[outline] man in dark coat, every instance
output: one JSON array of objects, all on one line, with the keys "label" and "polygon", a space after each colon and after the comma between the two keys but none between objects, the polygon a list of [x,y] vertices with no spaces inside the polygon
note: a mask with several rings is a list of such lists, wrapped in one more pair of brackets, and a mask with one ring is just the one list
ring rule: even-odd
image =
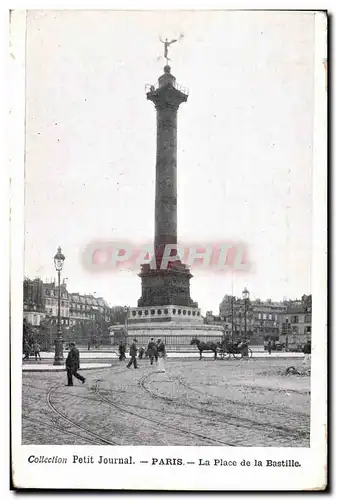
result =
[{"label": "man in dark coat", "polygon": [[157,355],[157,348],[153,338],[151,338],[149,344],[148,342],[147,352],[150,359],[150,364],[153,365],[153,361],[154,359]]},{"label": "man in dark coat", "polygon": [[267,343],[268,353],[271,354],[272,348],[272,344],[270,339],[268,339],[268,345]]},{"label": "man in dark coat", "polygon": [[158,339],[157,344],[157,352],[159,356],[164,357],[166,356],[166,353],[165,346],[161,339]]},{"label": "man in dark coat", "polygon": [[126,352],[126,347],[124,343],[122,341],[119,345],[119,360],[122,361],[126,359],[125,350]]},{"label": "man in dark coat", "polygon": [[309,339],[304,346],[303,351],[304,354],[307,355],[311,354],[311,342]]},{"label": "man in dark coat", "polygon": [[76,347],[74,342],[70,342],[69,345],[70,349],[66,360],[66,363],[68,386],[73,386],[73,380],[72,378],[73,376],[79,380],[83,383],[85,382],[85,378],[79,374],[77,372],[80,367],[80,358],[78,349]]},{"label": "man in dark coat", "polygon": [[137,354],[137,348],[136,344],[137,340],[135,339],[134,339],[130,347],[130,358],[131,356],[129,363],[127,364],[127,368],[130,368],[133,363],[135,370],[137,367],[137,358],[136,360]]}]

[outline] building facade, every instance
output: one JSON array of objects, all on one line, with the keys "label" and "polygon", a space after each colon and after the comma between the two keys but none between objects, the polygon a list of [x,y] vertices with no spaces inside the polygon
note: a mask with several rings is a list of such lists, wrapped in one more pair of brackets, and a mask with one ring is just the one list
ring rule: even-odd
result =
[{"label": "building facade", "polygon": [[102,297],[97,298],[91,295],[82,295],[78,293],[69,293],[69,323],[71,327],[79,323],[89,321],[94,321],[100,318],[106,322],[110,322],[111,317],[111,313],[110,308],[106,301]]},{"label": "building facade", "polygon": [[[58,320],[58,311],[59,289],[55,282],[44,282],[38,278],[32,280],[25,278],[23,286],[24,303],[23,304],[24,317],[28,322],[34,326],[40,326],[41,320],[46,320],[52,325],[56,325]],[[111,318],[111,310],[108,304],[103,298],[90,295],[75,293],[69,293],[65,282],[63,282],[60,287],[61,296],[60,301],[60,314],[61,326],[63,330],[82,322],[99,321],[109,322]]]},{"label": "building facade", "polygon": [[286,309],[282,315],[281,315],[279,327],[280,340],[287,345],[303,345],[309,340],[311,340],[312,328],[312,295],[303,295],[301,299],[290,301],[285,301]]},{"label": "building facade", "polygon": [[267,339],[276,340],[279,338],[279,325],[283,314],[286,310],[287,306],[281,302],[274,302],[269,299],[265,301],[258,299],[245,301],[241,298],[229,295],[225,295],[219,307],[219,315],[225,326],[225,328],[234,338],[241,338],[245,336],[253,343],[261,343]]},{"label": "building facade", "polygon": [[[44,283],[45,299],[45,313],[47,318],[50,319],[51,324],[57,324],[58,318],[58,305],[59,289],[55,282],[50,283]],[[68,328],[70,323],[70,312],[69,295],[66,286],[65,281],[60,287],[61,296],[60,307],[60,319],[62,328]]]},{"label": "building facade", "polygon": [[39,327],[41,323],[45,317],[45,295],[43,283],[41,279],[37,278],[32,280],[25,277],[23,285],[23,316],[30,324],[34,326]]}]

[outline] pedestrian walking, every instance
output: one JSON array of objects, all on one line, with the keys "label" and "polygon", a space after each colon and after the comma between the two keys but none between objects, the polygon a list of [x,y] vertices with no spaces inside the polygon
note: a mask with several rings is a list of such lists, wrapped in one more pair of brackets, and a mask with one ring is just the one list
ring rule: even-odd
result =
[{"label": "pedestrian walking", "polygon": [[307,364],[310,363],[311,359],[311,342],[309,339],[304,346],[303,349],[304,356],[303,363],[303,364]]},{"label": "pedestrian walking", "polygon": [[70,342],[69,345],[70,349],[66,361],[66,365],[68,386],[73,386],[73,376],[82,382],[82,385],[85,381],[85,378],[78,373],[80,366],[80,357],[79,352],[74,342]]},{"label": "pedestrian walking", "polygon": [[137,348],[136,344],[137,340],[135,339],[134,339],[130,347],[129,354],[130,352],[130,360],[128,364],[127,363],[127,368],[131,368],[132,363],[133,364],[135,369],[137,369],[137,358],[136,360],[137,354]]},{"label": "pedestrian walking", "polygon": [[38,358],[41,362],[40,349],[41,351],[40,346],[37,341],[34,341],[32,349],[35,356],[35,359],[37,362]]},{"label": "pedestrian walking", "polygon": [[23,350],[24,356],[23,360],[28,360],[29,358],[29,357],[31,350],[29,345],[27,341],[24,342]]},{"label": "pedestrian walking", "polygon": [[157,354],[158,358],[157,359],[158,367],[158,371],[166,373],[165,372],[164,357],[165,359],[166,353],[165,346],[161,339],[158,339],[157,344]]},{"label": "pedestrian walking", "polygon": [[268,342],[267,346],[269,355],[271,354],[272,346],[271,340],[269,339],[268,338]]},{"label": "pedestrian walking", "polygon": [[165,345],[160,338],[159,340],[158,338],[157,345],[157,352],[161,357],[165,357],[166,356],[166,352]]},{"label": "pedestrian walking", "polygon": [[124,343],[122,341],[119,345],[119,360],[122,361],[126,359],[126,347]]},{"label": "pedestrian walking", "polygon": [[139,359],[142,359],[144,355],[145,350],[143,346],[142,345],[139,349],[138,354]]},{"label": "pedestrian walking", "polygon": [[153,361],[156,357],[156,361],[158,359],[157,348],[153,338],[151,338],[149,344],[148,342],[147,352],[150,360],[150,364],[153,365]]}]

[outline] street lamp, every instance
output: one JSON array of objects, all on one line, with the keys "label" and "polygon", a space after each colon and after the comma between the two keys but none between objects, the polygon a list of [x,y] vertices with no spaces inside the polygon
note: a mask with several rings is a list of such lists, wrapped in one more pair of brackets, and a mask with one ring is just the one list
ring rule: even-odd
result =
[{"label": "street lamp", "polygon": [[[129,308],[128,306],[124,306],[125,320],[125,327],[126,337],[128,337],[128,318]],[[126,339],[127,341],[127,338]]]},{"label": "street lamp", "polygon": [[287,350],[288,348],[288,342],[289,326],[289,319],[287,315],[285,320],[286,322],[286,342],[285,344]]},{"label": "street lamp", "polygon": [[245,341],[247,338],[247,305],[249,300],[250,294],[246,287],[242,293],[243,298],[245,307]]},{"label": "street lamp", "polygon": [[54,257],[54,262],[55,268],[58,274],[58,313],[57,328],[57,332],[55,342],[55,350],[54,365],[63,365],[63,343],[61,327],[61,316],[60,314],[61,298],[60,275],[63,267],[65,256],[61,252],[61,247],[58,247],[58,251]]}]

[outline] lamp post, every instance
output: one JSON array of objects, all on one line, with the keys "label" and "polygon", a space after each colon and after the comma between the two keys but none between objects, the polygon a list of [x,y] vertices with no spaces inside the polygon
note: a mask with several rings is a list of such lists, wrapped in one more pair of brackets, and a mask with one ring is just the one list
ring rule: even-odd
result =
[{"label": "lamp post", "polygon": [[231,342],[233,342],[234,334],[234,297],[232,294],[231,301],[231,334]]},{"label": "lamp post", "polygon": [[[124,306],[125,318],[125,327],[126,337],[128,337],[128,320],[129,308],[128,306]],[[127,341],[127,338],[126,339]]]},{"label": "lamp post", "polygon": [[246,287],[242,293],[243,298],[244,302],[245,309],[245,341],[247,338],[247,305],[249,300],[250,294]]},{"label": "lamp post", "polygon": [[288,348],[288,342],[289,326],[289,319],[287,315],[285,320],[286,322],[286,341],[285,345],[287,351]]},{"label": "lamp post", "polygon": [[60,312],[61,300],[60,275],[64,264],[65,256],[61,252],[61,247],[59,247],[57,252],[54,258],[54,262],[55,268],[58,274],[58,311],[57,328],[57,332],[55,342],[55,350],[54,365],[63,365],[63,343],[61,327],[61,316]]}]

